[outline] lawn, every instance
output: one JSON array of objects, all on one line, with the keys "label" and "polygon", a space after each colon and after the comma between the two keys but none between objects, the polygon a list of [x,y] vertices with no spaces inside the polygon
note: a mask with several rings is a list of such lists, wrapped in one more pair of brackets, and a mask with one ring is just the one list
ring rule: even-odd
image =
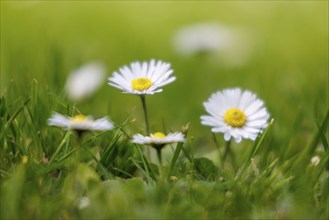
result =
[{"label": "lawn", "polygon": [[[1,1],[1,10],[0,155],[1,219],[329,219],[329,144],[328,125],[329,121],[328,32],[328,1]],[[210,127],[201,124],[200,116],[208,114],[203,105],[213,93],[228,88],[239,88],[253,92],[262,100],[269,114],[268,125],[258,136],[256,140],[244,139],[239,143],[225,140],[223,133],[212,133]],[[115,72],[135,61],[148,62],[153,59],[171,64],[175,81],[163,87],[163,92],[146,96],[150,132],[184,132],[186,143],[168,144],[162,149],[162,166],[153,148],[148,156],[148,146],[131,142],[135,133],[145,134],[144,112],[138,95],[126,94],[106,82]],[[97,90],[83,100],[72,100],[65,90],[69,73],[93,62],[101,63],[105,70],[105,77]],[[115,126],[111,130],[86,132],[80,137],[74,131],[48,125],[47,121],[54,112],[70,116],[80,113],[98,118],[107,116]],[[183,28],[210,25],[220,29],[220,48],[188,52],[177,39]],[[188,36],[204,33],[200,30]],[[211,36],[206,42],[213,41]]]}]

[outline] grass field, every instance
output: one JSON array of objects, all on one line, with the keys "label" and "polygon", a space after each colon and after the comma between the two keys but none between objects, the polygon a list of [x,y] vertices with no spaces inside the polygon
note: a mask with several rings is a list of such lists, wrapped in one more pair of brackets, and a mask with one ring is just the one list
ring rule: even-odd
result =
[{"label": "grass field", "polygon": [[[328,1],[109,1],[1,1],[1,64],[0,137],[1,219],[241,219],[329,219],[329,190],[328,83]],[[142,107],[138,96],[125,94],[105,82],[91,97],[79,102],[74,102],[68,98],[64,88],[69,72],[95,60],[101,62],[106,66],[106,76],[110,77],[115,70],[134,61],[147,61],[153,58],[170,63],[178,80],[164,87],[163,93],[146,96],[151,131],[178,131],[188,124],[186,143],[165,147],[163,169],[158,163],[157,158],[147,159],[144,154],[144,146],[131,143],[130,139],[134,133],[143,133],[145,129]],[[213,92],[232,87],[238,87],[252,91],[264,101],[273,121],[256,141],[243,140],[240,144],[231,143],[231,153],[223,163],[222,157],[226,144],[221,133],[213,135],[209,128],[201,125],[200,116],[207,113],[202,104]],[[216,23],[236,32],[237,39],[234,49],[222,52],[205,52],[184,56],[176,52],[173,43],[175,33],[183,27],[207,22]],[[79,112],[99,118],[107,115],[117,126],[111,131],[86,133],[80,142],[73,132],[49,126],[46,121],[54,111],[71,116]]]}]

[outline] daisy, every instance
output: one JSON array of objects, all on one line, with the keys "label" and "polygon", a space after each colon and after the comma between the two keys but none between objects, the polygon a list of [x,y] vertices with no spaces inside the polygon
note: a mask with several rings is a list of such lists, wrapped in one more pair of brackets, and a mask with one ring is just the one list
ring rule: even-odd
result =
[{"label": "daisy", "polygon": [[192,55],[201,52],[213,52],[222,51],[226,50],[231,47],[233,39],[233,34],[230,28],[216,23],[199,23],[197,24],[193,24],[182,28],[174,35],[173,42],[174,49],[179,53],[183,55]]},{"label": "daisy", "polygon": [[140,134],[135,134],[133,137],[132,141],[133,143],[144,144],[159,146],[163,146],[163,145],[172,143],[181,142],[185,142],[185,139],[183,133],[180,132],[170,133],[166,135],[164,133],[160,132],[155,132],[157,133],[154,133],[149,136],[144,136]]},{"label": "daisy", "polygon": [[79,101],[87,97],[88,97],[98,89],[102,84],[104,80],[105,67],[100,63],[99,63],[93,62],[95,63],[90,63],[83,66],[82,67],[71,72],[67,79],[65,88],[69,98],[75,101]]},{"label": "daisy", "polygon": [[258,134],[262,132],[262,130],[266,128],[268,124],[269,114],[264,105],[263,101],[257,98],[256,95],[249,91],[243,91],[239,88],[235,88],[231,89],[226,89],[222,91],[219,91],[211,95],[207,102],[202,103],[206,110],[210,115],[201,116],[201,124],[213,127],[211,132],[218,133],[224,133],[224,138],[227,142],[233,137],[237,143],[241,142],[242,138],[254,140],[257,138]]},{"label": "daisy", "polygon": [[180,29],[174,34],[172,42],[173,48],[177,54],[188,57],[198,54],[211,54],[213,59],[221,64],[221,66],[231,66],[242,65],[249,62],[248,61],[252,56],[255,50],[256,43],[255,39],[257,38],[256,33],[250,29],[241,27],[234,27],[214,22],[204,22],[185,26]]},{"label": "daisy", "polygon": [[167,144],[169,144],[179,142],[185,142],[185,138],[183,133],[180,132],[170,133],[166,135],[164,133],[160,132],[156,132],[148,136],[144,136],[140,134],[135,134],[133,137],[132,142],[135,143],[139,144],[150,145],[156,149],[159,162],[162,167],[162,162],[161,151],[163,147]]},{"label": "daisy", "polygon": [[48,124],[52,126],[56,126],[61,127],[66,130],[73,130],[77,132],[79,136],[85,131],[89,131],[98,130],[98,131],[105,130],[110,130],[114,127],[112,123],[105,117],[100,119],[94,120],[91,116],[87,116],[79,114],[72,117],[65,116],[55,112],[48,120]]},{"label": "daisy", "polygon": [[175,81],[176,77],[171,76],[173,72],[169,63],[167,63],[160,61],[151,60],[150,62],[142,62],[144,63],[136,62],[130,63],[130,67],[126,66],[119,69],[119,71],[113,73],[113,76],[109,78],[109,84],[119,89],[123,90],[124,93],[128,93],[133,94],[142,95],[158,93],[162,91],[161,87]]},{"label": "daisy", "polygon": [[147,111],[145,95],[152,95],[156,93],[162,92],[162,86],[166,85],[176,80],[176,77],[170,76],[173,72],[169,63],[167,63],[160,61],[151,60],[150,62],[144,62],[142,63],[138,62],[134,62],[130,64],[130,68],[126,66],[119,69],[119,71],[113,73],[113,76],[109,78],[109,84],[124,91],[123,93],[135,94],[140,96],[143,108],[145,121],[146,133],[148,136],[150,133]]}]

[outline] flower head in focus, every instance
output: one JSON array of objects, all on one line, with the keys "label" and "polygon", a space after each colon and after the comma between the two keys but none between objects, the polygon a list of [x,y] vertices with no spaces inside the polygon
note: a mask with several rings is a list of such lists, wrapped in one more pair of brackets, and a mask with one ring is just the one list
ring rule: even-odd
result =
[{"label": "flower head in focus", "polygon": [[171,76],[173,72],[169,63],[167,63],[160,61],[151,60],[150,62],[134,62],[130,64],[130,67],[126,66],[119,69],[119,71],[114,72],[112,77],[109,78],[109,84],[119,89],[123,90],[124,93],[127,93],[141,95],[151,94],[162,92],[162,88],[161,87],[175,81],[176,77]]},{"label": "flower head in focus", "polygon": [[256,97],[256,95],[249,91],[243,91],[239,88],[235,88],[231,89],[226,89],[222,91],[219,91],[211,95],[208,101],[204,102],[204,106],[206,110],[210,115],[201,116],[201,124],[213,127],[211,132],[218,133],[216,132],[224,133],[224,138],[227,142],[233,137],[237,143],[241,142],[242,138],[254,140],[262,130],[266,128],[268,124],[269,114],[262,101]]},{"label": "flower head in focus", "polygon": [[102,64],[98,63],[91,63],[86,65],[85,65],[80,68],[75,70],[71,72],[67,79],[65,88],[69,98],[75,101],[79,101],[87,97],[88,97],[100,87],[104,80],[105,67]]}]

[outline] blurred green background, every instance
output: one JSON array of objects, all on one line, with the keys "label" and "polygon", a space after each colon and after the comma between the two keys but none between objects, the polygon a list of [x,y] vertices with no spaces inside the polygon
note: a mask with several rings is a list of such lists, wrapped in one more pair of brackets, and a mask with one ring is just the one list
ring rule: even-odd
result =
[{"label": "blurred green background", "polygon": [[[39,98],[38,105],[42,110],[37,126],[46,126],[46,120],[54,110],[65,114],[65,106],[59,100],[66,99],[64,89],[65,81],[70,71],[92,61],[101,61],[107,66],[107,77],[120,67],[136,60],[142,61],[154,58],[171,63],[177,81],[163,88],[165,92],[147,97],[152,130],[162,130],[163,120],[167,129],[178,130],[183,125],[190,121],[190,133],[198,143],[211,141],[209,128],[201,126],[199,116],[205,113],[202,104],[213,92],[229,87],[241,87],[255,92],[266,104],[272,116],[276,121],[275,126],[277,139],[290,135],[289,130],[296,119],[301,120],[299,134],[293,137],[300,143],[307,139],[315,120],[322,119],[328,106],[328,1],[322,1],[204,1],[200,2],[178,1],[46,1],[1,1],[1,93],[8,96],[9,101],[29,97],[34,91]],[[172,46],[173,36],[182,27],[205,22],[216,22],[229,28],[243,28],[253,35],[253,51],[247,62],[237,65],[228,65],[216,55],[206,54],[184,57],[176,53]],[[132,132],[143,131],[143,118],[140,100],[136,96],[123,94],[118,89],[109,86],[104,82],[104,86],[89,99],[75,106],[85,114],[91,114],[97,117],[109,115],[113,121],[120,123],[130,115],[137,120],[130,128]]]},{"label": "blurred green background", "polygon": [[[1,85],[0,118],[1,166],[0,170],[1,192],[0,219],[39,219],[144,218],[187,218],[298,219],[327,219],[328,213],[328,141],[327,127],[328,117],[324,120],[328,104],[328,1],[123,1],[1,1]],[[88,135],[82,153],[76,138],[61,129],[48,127],[47,120],[53,111],[65,114],[72,114],[73,105],[84,114],[90,114],[97,118],[107,115],[119,125],[130,116],[137,120],[125,126],[124,131],[130,135],[144,130],[143,112],[139,98],[133,95],[127,95],[106,83],[91,97],[77,104],[68,99],[64,89],[69,72],[96,60],[105,64],[107,77],[122,66],[137,60],[146,61],[152,58],[159,59],[171,63],[177,80],[173,83],[164,87],[164,92],[147,97],[152,132],[163,129],[163,123],[168,130],[179,130],[181,126],[190,122],[187,142],[173,170],[174,178],[164,182],[159,181],[154,184],[146,179],[138,152],[139,147],[130,143],[128,138],[117,129],[105,133]],[[253,91],[264,101],[274,121],[261,145],[254,144],[260,148],[256,155],[251,141],[231,145],[239,168],[249,164],[245,171],[237,174],[232,157],[223,164],[216,164],[219,160],[209,127],[200,125],[200,115],[206,114],[202,104],[213,92],[230,87],[239,87]],[[184,57],[174,51],[173,40],[176,33],[184,27],[203,23],[217,23],[231,30],[239,30],[234,52],[229,58],[223,53],[202,53]],[[244,62],[236,62],[241,56],[247,47],[251,50]],[[218,133],[219,151],[225,151],[222,135]],[[171,151],[165,160],[170,162],[173,155]],[[318,165],[309,162],[315,158],[320,161]],[[83,199],[88,199],[88,204],[81,208]],[[206,154],[214,160],[199,158]]]}]

